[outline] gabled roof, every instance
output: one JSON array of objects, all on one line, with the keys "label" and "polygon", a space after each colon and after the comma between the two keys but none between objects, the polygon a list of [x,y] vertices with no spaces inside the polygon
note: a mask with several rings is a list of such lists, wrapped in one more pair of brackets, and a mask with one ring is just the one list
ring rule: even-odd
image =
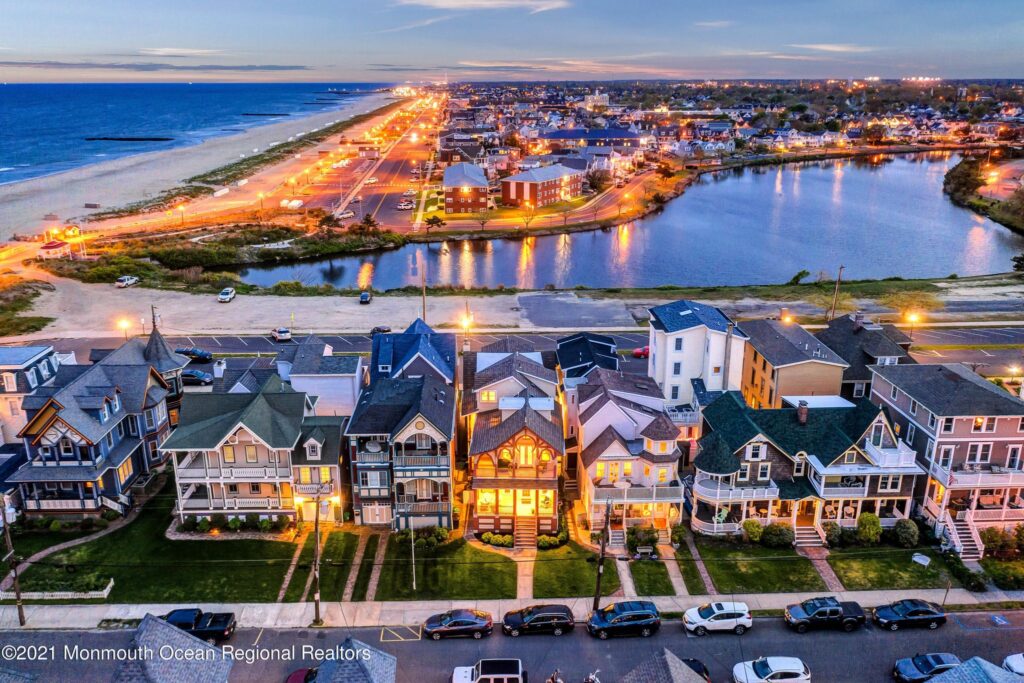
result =
[{"label": "gabled roof", "polygon": [[664,648],[662,652],[646,659],[619,679],[620,683],[701,683],[705,680],[677,656]]},{"label": "gabled roof", "polygon": [[867,321],[857,322],[852,316],[842,316],[829,321],[827,329],[818,331],[815,336],[833,350],[850,365],[844,373],[844,381],[870,381],[871,377],[869,366],[875,364],[875,360],[880,357],[897,357],[900,364],[913,364],[917,362],[911,357],[902,344],[909,344],[909,338],[892,325],[880,325]]},{"label": "gabled roof", "polygon": [[501,182],[521,182],[536,183],[552,181],[576,175],[580,175],[582,171],[559,164],[548,165],[528,170],[503,178]]},{"label": "gabled roof", "polygon": [[137,337],[130,339],[119,347],[106,354],[97,361],[111,364],[126,365],[149,364],[161,374],[183,368],[190,360],[185,356],[175,353],[158,329],[154,327],[146,341]]},{"label": "gabled roof", "polygon": [[[484,169],[477,165],[469,163],[461,162],[449,166],[445,169],[442,183],[443,187],[448,188],[468,187],[477,188],[488,188],[488,183]],[[470,156],[476,156],[476,153]]]},{"label": "gabled roof", "polygon": [[[338,466],[341,452],[342,433],[348,418],[340,416],[309,416],[304,418],[301,424],[301,432],[292,454],[292,465]],[[320,459],[309,459],[306,445],[310,440],[320,444]]]},{"label": "gabled roof", "polygon": [[[233,663],[231,657],[222,657],[217,647],[197,638],[151,614],[146,614],[133,636],[131,647],[138,652],[138,656],[130,657],[114,665],[113,683],[227,683]],[[195,657],[144,656],[144,652],[159,653],[163,648],[193,653]]]},{"label": "gabled roof", "polygon": [[588,332],[583,332],[557,340],[556,356],[564,376],[574,378],[583,376],[596,367],[618,370],[619,366],[619,358],[616,352],[616,345],[614,339],[605,335],[596,334]]},{"label": "gabled roof", "polygon": [[895,385],[937,416],[1024,416],[1024,401],[981,377],[962,364],[938,364],[871,366],[869,370]]},{"label": "gabled roof", "polygon": [[366,435],[387,434],[393,437],[410,423],[419,414],[449,440],[453,436],[456,410],[455,389],[432,377],[390,379],[383,378],[362,392],[344,433],[351,435]]},{"label": "gabled roof", "polygon": [[812,334],[798,324],[768,319],[759,319],[744,322],[740,326],[748,338],[748,343],[771,364],[776,367],[780,367],[808,362],[817,362],[847,367],[848,365],[843,359]]},{"label": "gabled roof", "polygon": [[[648,309],[651,316],[651,325],[656,329],[670,333],[705,325],[709,329],[725,333],[732,322],[719,308],[688,300],[680,300],[671,303],[658,306]],[[734,335],[745,339],[745,334],[740,330],[734,328]]]},{"label": "gabled roof", "polygon": [[[456,356],[455,335],[450,333],[435,333],[423,320],[418,319],[403,332],[398,334],[390,333],[373,335],[370,369],[370,380],[371,384],[383,377],[394,377],[401,376],[403,369],[417,357],[421,358],[432,366],[449,383],[454,381],[454,365]],[[390,367],[385,371],[380,370],[381,364]]]},{"label": "gabled roof", "polygon": [[[513,379],[520,384],[529,396],[539,396],[550,395],[541,385],[546,384],[555,385],[557,381],[557,372],[536,359],[543,357],[535,352],[514,352],[505,354],[501,352],[487,353],[468,352],[463,355],[462,392],[462,414],[477,412],[477,401],[476,392],[490,385],[506,379]],[[489,364],[483,366],[485,357]]]},{"label": "gabled roof", "polygon": [[177,428],[163,444],[160,450],[175,451],[200,450],[215,450],[242,425],[271,449],[291,449],[297,444],[301,431],[307,399],[306,393],[293,391],[275,374],[255,393],[211,394],[193,393],[183,403]]},{"label": "gabled roof", "polygon": [[565,448],[560,405],[556,402],[550,420],[535,410],[527,400],[523,407],[502,420],[500,410],[479,413],[473,433],[469,450],[470,456],[490,451],[507,442],[524,430],[528,430],[562,454]]},{"label": "gabled roof", "polygon": [[397,658],[370,645],[349,636],[341,644],[341,648],[347,652],[368,653],[363,657],[328,659],[318,664],[316,677],[310,683],[395,683],[397,671]]},{"label": "gabled roof", "polygon": [[1022,678],[980,657],[973,657],[960,664],[930,679],[931,683],[1019,683]]}]

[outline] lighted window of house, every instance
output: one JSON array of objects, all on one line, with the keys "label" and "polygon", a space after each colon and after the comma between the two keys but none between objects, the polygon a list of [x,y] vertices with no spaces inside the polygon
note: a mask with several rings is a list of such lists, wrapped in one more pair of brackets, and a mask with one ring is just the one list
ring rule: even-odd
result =
[{"label": "lighted window of house", "polygon": [[329,467],[320,467],[320,482],[322,483],[331,482],[331,471]]},{"label": "lighted window of house", "polygon": [[668,472],[667,468],[659,468],[658,473],[658,482],[663,483],[667,482],[667,476]]},{"label": "lighted window of house", "polygon": [[234,446],[229,445],[225,445],[223,448],[223,458],[225,463],[229,463],[231,464],[235,463],[235,453]]},{"label": "lighted window of house", "polygon": [[538,501],[538,512],[542,515],[550,515],[554,514],[554,495],[552,490],[543,490],[539,492]]},{"label": "lighted window of house", "polygon": [[603,478],[605,475],[605,463],[599,461],[596,465],[596,476],[599,478]]},{"label": "lighted window of house", "polygon": [[536,455],[536,445],[534,441],[528,437],[523,437],[518,440],[516,444],[516,457],[517,463],[521,466],[534,466]]},{"label": "lighted window of house", "polygon": [[255,445],[245,445],[245,454],[246,462],[250,463],[254,463],[258,461],[257,449]]},{"label": "lighted window of house", "polygon": [[644,467],[644,475],[645,477],[649,477],[651,473],[651,469],[650,465],[645,464]]},{"label": "lighted window of house", "polygon": [[307,484],[311,483],[311,469],[308,467],[301,467],[299,473],[300,474],[299,479],[299,484]]},{"label": "lighted window of house", "polygon": [[482,490],[479,495],[477,500],[478,514],[493,514],[495,510],[495,500],[496,498],[494,490]]},{"label": "lighted window of house", "polygon": [[515,499],[513,490],[508,489],[498,490],[498,504],[499,514],[513,514]]},{"label": "lighted window of house", "polygon": [[632,473],[632,461],[625,461],[622,466],[622,472],[624,477],[631,477]]},{"label": "lighted window of house", "polygon": [[486,390],[480,392],[480,400],[483,402],[494,402],[496,399],[496,392],[493,390]]},{"label": "lighted window of house", "polygon": [[502,448],[498,454],[498,467],[507,467],[511,465],[512,461],[512,453],[511,449],[507,448]]}]

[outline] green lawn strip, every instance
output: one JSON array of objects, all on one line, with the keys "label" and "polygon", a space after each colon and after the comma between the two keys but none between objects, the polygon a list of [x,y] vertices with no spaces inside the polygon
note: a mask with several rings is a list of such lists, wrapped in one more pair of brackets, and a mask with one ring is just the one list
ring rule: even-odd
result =
[{"label": "green lawn strip", "polygon": [[87,531],[79,529],[55,532],[47,531],[25,531],[14,535],[12,526],[12,541],[15,551],[18,556],[26,559],[47,548],[98,532],[100,528],[94,528]]},{"label": "green lawn strip", "polygon": [[628,563],[638,595],[645,596],[676,595],[665,564],[661,561],[640,560]]},{"label": "green lawn strip", "polygon": [[998,588],[1005,590],[1019,590],[1024,589],[1024,559],[1010,560],[999,560],[992,558],[983,558],[980,564]]},{"label": "green lawn strip", "polygon": [[514,561],[499,554],[475,548],[461,538],[440,546],[431,553],[416,551],[416,591],[412,586],[410,546],[389,536],[384,565],[381,571],[375,600],[485,599],[511,599],[516,597],[517,569]]},{"label": "green lawn strip", "polygon": [[295,568],[285,592],[284,602],[296,602],[301,601],[305,587],[312,569],[315,547],[315,536],[311,531],[306,537]]},{"label": "green lawn strip", "polygon": [[697,546],[711,579],[720,593],[747,593],[802,592],[825,590],[825,584],[809,560],[799,555],[791,548],[771,548],[750,544],[715,540],[702,537],[696,537]]},{"label": "green lawn strip", "polygon": [[706,595],[708,591],[694,559],[687,546],[683,545],[676,552],[676,560],[683,578],[684,583],[690,595]]},{"label": "green lawn strip", "polygon": [[338,601],[342,599],[358,544],[359,538],[356,534],[345,532],[332,532],[328,537],[322,549],[321,578],[321,596],[323,600]]},{"label": "green lawn strip", "polygon": [[[534,568],[533,594],[535,598],[583,597],[593,595],[596,581],[597,563],[591,559],[596,558],[596,554],[571,541],[556,549],[538,550]],[[607,596],[618,590],[620,585],[614,559],[606,557],[602,582],[602,595]]]},{"label": "green lawn strip", "polygon": [[166,485],[130,524],[101,538],[50,556],[27,570],[21,579],[24,591],[100,590],[113,578],[116,583],[107,601],[118,603],[274,602],[294,551],[294,544],[288,542],[253,540],[220,540],[170,541],[163,535],[172,520],[171,513],[175,499],[172,487]]},{"label": "green lawn strip", "polygon": [[[960,584],[948,572],[940,555],[929,549],[865,548],[832,549],[827,561],[847,590],[861,590],[945,588],[950,581],[955,588]],[[926,567],[911,560],[914,553],[920,553],[932,559],[930,565]]]},{"label": "green lawn strip", "polygon": [[366,600],[366,595],[374,565],[375,556],[379,544],[380,538],[380,534],[373,534],[368,537],[362,558],[359,567],[355,583],[352,597],[352,601],[362,601]]}]

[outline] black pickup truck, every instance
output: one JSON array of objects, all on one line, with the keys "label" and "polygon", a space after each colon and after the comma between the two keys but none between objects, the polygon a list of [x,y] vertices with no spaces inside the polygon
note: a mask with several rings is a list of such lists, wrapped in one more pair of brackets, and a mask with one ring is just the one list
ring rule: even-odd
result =
[{"label": "black pickup truck", "polygon": [[206,613],[196,608],[175,610],[163,616],[164,620],[173,625],[200,639],[210,642],[219,642],[229,639],[236,629],[236,619],[234,613]]},{"label": "black pickup truck", "polygon": [[832,597],[821,597],[807,600],[801,603],[788,606],[785,611],[785,620],[788,625],[799,633],[804,633],[810,629],[819,628],[838,628],[848,632],[854,631],[862,626],[866,621],[865,613],[859,604],[855,602],[840,602]]}]

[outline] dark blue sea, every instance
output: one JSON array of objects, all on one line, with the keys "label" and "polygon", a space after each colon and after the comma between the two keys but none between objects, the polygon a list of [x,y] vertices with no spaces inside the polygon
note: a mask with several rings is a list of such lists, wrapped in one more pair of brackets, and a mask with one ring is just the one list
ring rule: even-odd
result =
[{"label": "dark blue sea", "polygon": [[[384,84],[322,83],[244,83],[236,84],[0,84],[0,184],[20,181],[129,155],[196,144],[208,138],[234,134],[256,126],[335,109]],[[98,138],[170,138],[165,140],[130,141],[86,140]]]}]

